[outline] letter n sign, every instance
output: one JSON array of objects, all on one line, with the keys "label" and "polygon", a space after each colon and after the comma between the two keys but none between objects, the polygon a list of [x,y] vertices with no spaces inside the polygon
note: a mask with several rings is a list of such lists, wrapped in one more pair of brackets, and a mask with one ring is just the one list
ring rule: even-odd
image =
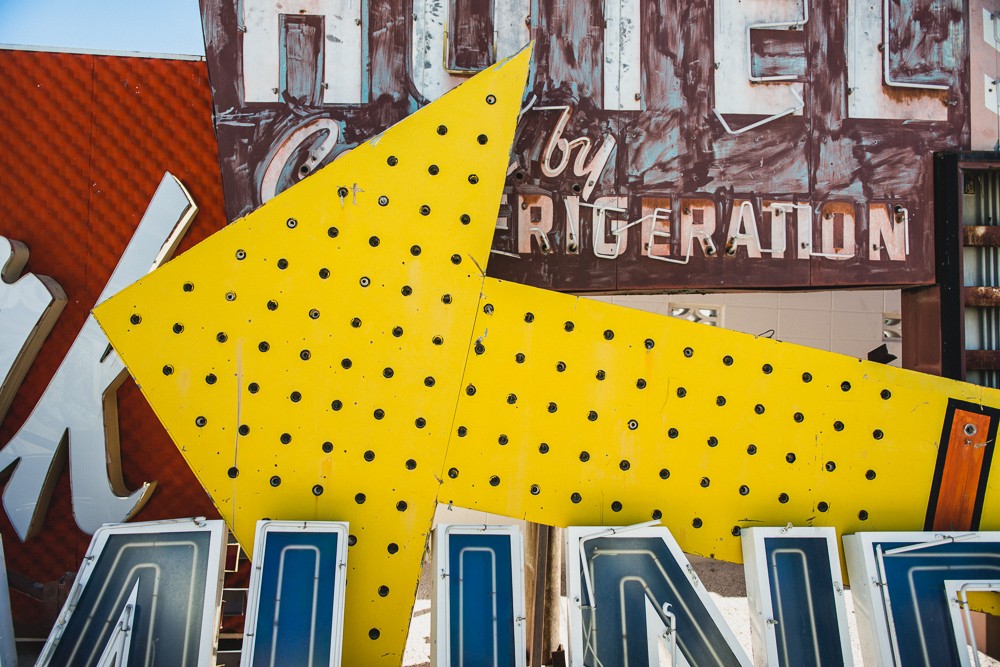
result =
[{"label": "letter n sign", "polygon": [[778,667],[850,667],[853,663],[836,532],[834,528],[762,528],[744,528],[741,533],[754,652],[757,664]]},{"label": "letter n sign", "polygon": [[634,667],[657,666],[663,663],[693,667],[749,667],[749,660],[670,532],[664,526],[641,525],[627,528],[571,527],[567,529],[567,575],[570,623],[570,666],[575,667]]}]

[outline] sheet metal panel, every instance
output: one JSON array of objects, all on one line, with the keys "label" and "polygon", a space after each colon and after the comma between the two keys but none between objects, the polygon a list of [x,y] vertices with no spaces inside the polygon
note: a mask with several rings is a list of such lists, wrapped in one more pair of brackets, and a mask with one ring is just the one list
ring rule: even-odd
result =
[{"label": "sheet metal panel", "polygon": [[[480,50],[469,62],[489,62],[534,39],[536,53],[505,192],[514,209],[529,197],[546,201],[530,218],[514,214],[499,222],[488,269],[491,276],[567,292],[927,285],[934,280],[931,155],[936,151],[968,148],[970,140],[970,41],[979,48],[985,19],[977,13],[972,20],[980,31],[970,37],[967,7],[961,0],[884,0],[875,3],[739,2],[728,0],[687,0],[680,2],[519,0],[515,3],[493,3],[494,42],[481,32],[464,48]],[[458,84],[466,74],[450,68],[447,36],[453,12],[466,12],[466,3],[413,0],[373,0],[361,10],[362,33],[351,40],[370,63],[371,95],[365,100],[330,104],[338,87],[354,89],[354,76],[327,76],[322,105],[286,99],[272,88],[268,104],[250,101],[243,86],[257,75],[244,65],[245,53],[276,68],[277,51],[256,52],[239,31],[238,0],[201,0],[229,219],[242,216],[273,195],[272,181],[264,182],[265,167],[280,154],[280,191]],[[718,252],[688,251],[691,221],[685,219],[697,200],[706,200],[721,223],[749,202],[757,223],[755,233],[720,224],[709,234]],[[987,135],[996,137],[995,113],[983,107],[985,66],[978,65],[972,109],[995,119]],[[253,0],[276,26],[288,7],[268,0]],[[881,222],[873,204],[905,208],[907,218]],[[330,23],[342,20],[323,3],[313,2],[306,11]],[[655,237],[646,218],[656,201],[667,202]],[[902,253],[887,248],[880,233],[886,226],[893,235],[907,240]],[[774,217],[771,200],[801,207],[794,216]],[[758,256],[733,239],[746,232],[763,251]],[[840,218],[829,208],[850,207],[852,215]],[[319,131],[319,119],[336,126]]]},{"label": "sheet metal panel", "polygon": [[345,665],[399,664],[440,479],[479,296],[493,222],[530,56],[528,50],[496,65],[447,96],[303,182],[100,305],[95,313],[179,447],[247,552],[251,551],[257,520],[347,520],[353,527],[344,640]]},{"label": "sheet metal panel", "polygon": [[[1000,517],[991,447],[976,456],[960,456],[978,440],[948,445],[953,427],[965,434],[967,413],[994,414],[1000,399],[997,391],[820,351],[558,293],[485,278],[447,462],[457,473],[444,477],[439,497],[460,506],[558,525],[662,519],[687,552],[729,560],[741,559],[740,530],[757,523],[834,526],[842,533],[877,525],[887,530],[932,526],[950,516],[954,504],[978,526],[992,527]],[[977,480],[977,492],[960,494],[941,481],[963,475]],[[978,428],[986,442],[991,431]]]}]

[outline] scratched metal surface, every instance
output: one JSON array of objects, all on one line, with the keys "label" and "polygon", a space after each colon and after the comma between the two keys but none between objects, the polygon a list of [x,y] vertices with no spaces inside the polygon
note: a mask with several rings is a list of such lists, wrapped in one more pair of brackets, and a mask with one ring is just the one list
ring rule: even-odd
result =
[{"label": "scratched metal surface", "polygon": [[[255,0],[201,0],[228,219],[235,219],[261,204],[261,182],[274,154],[287,161],[277,178],[280,191],[428,101],[464,78],[444,69],[508,55],[511,40],[537,40],[527,99],[535,103],[521,118],[501,221],[495,235],[493,254],[487,271],[495,277],[567,291],[623,291],[913,285],[933,282],[932,152],[968,147],[970,140],[969,1],[889,0],[885,3],[808,3],[808,21],[799,0],[744,4],[733,0],[687,0],[678,4],[651,0],[486,3],[456,0],[320,0],[269,7],[277,27],[280,13],[328,14],[326,45],[344,39],[344,25],[332,29],[335,15],[361,16],[353,38],[368,59],[358,103],[308,104],[316,95],[284,95],[279,73],[271,81],[283,101],[247,102],[244,83],[259,77],[259,69],[244,71],[244,45],[255,29],[238,14],[238,6],[260,8],[270,4]],[[606,250],[616,245],[612,225],[635,221],[662,205],[673,209],[666,223],[672,236],[654,238],[655,254],[684,259],[688,237],[681,211],[691,206],[688,198],[705,198],[716,220],[714,256],[706,256],[696,243],[686,264],[657,261],[647,256],[648,224],[628,228],[616,258],[595,257],[592,203],[627,209],[611,215],[595,238]],[[887,204],[907,209],[909,246],[889,252],[869,218]],[[742,200],[752,207],[763,257],[753,257],[745,243],[725,254],[734,210],[739,218]],[[785,253],[769,253],[782,245],[767,204],[776,199],[810,206],[809,238],[800,237],[793,215],[775,225],[785,231]],[[558,140],[590,139],[590,153],[574,174],[578,146],[565,167],[558,147],[546,157],[546,144]],[[302,81],[300,70],[321,44],[287,50],[288,81]],[[320,94],[333,95],[344,78],[343,71],[319,71]],[[792,105],[802,108],[741,134],[728,133],[715,108],[734,133]],[[320,118],[336,121],[336,136],[322,132],[295,131]],[[560,135],[555,133],[559,105],[570,105],[573,114]],[[614,147],[591,175],[586,164],[609,141]],[[492,17],[497,36],[493,55],[481,37]],[[581,202],[576,238],[571,238],[567,209],[576,205]],[[946,90],[887,86],[883,78],[921,86],[944,85]],[[788,77],[781,81],[749,82],[748,66],[756,77]],[[828,210],[827,204],[851,209],[843,219]],[[749,26],[795,22],[798,29]],[[888,71],[883,71],[884,36],[888,36]],[[544,230],[548,254],[532,227]],[[841,255],[837,258],[810,256],[810,252]],[[886,34],[882,19],[885,6],[889,17]]]},{"label": "scratched metal surface", "polygon": [[[54,278],[67,294],[67,304],[16,395],[0,430],[0,446],[8,441],[26,419],[76,337],[138,223],[166,169],[182,180],[201,209],[177,252],[182,252],[224,225],[221,188],[210,117],[211,110],[204,63],[180,61],[0,50],[0,87],[6,92],[0,110],[0,180],[3,184],[0,209],[4,235],[27,244],[31,253],[25,271]],[[68,468],[58,478],[45,523],[38,536],[22,544],[1,511],[0,528],[12,588],[11,597],[18,636],[45,636],[73,579],[59,583],[64,574],[76,572],[90,540],[74,523]],[[150,480],[159,482],[150,502],[134,518],[141,521],[202,514],[214,518],[218,514],[133,382],[128,379],[118,393],[122,467],[126,483],[131,490]]]}]

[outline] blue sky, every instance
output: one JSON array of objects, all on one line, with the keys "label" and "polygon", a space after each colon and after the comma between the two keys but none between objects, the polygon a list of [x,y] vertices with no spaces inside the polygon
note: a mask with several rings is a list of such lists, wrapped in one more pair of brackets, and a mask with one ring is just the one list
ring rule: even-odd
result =
[{"label": "blue sky", "polygon": [[0,43],[48,47],[64,47],[105,51],[135,51],[153,53],[204,55],[198,0],[0,0]]}]

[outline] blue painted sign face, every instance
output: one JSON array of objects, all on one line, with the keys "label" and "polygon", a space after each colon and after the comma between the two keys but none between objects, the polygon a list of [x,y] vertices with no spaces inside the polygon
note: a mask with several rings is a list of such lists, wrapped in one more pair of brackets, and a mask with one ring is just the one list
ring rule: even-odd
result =
[{"label": "blue painted sign face", "polygon": [[521,667],[525,664],[524,631],[523,554],[519,529],[514,526],[462,526],[445,524],[435,528],[434,571],[440,575],[435,577],[432,664],[455,667],[464,665]]},{"label": "blue painted sign face", "polygon": [[[73,589],[37,664],[61,666],[96,665],[112,643],[121,642],[123,630],[129,632],[130,639],[120,645],[127,648],[125,664],[149,665],[154,664],[194,666],[213,664],[223,567],[222,549],[227,531],[222,521],[187,520],[104,527],[97,531]],[[128,621],[124,630],[120,622],[123,617]]]},{"label": "blue painted sign face", "polygon": [[755,655],[766,656],[766,664],[794,667],[844,666],[852,663],[836,534],[832,528],[750,528],[741,532]]},{"label": "blue painted sign face", "polygon": [[569,575],[572,579],[570,596],[577,605],[571,612],[579,614],[578,620],[570,624],[581,634],[570,639],[574,650],[573,665],[629,666],[659,664],[659,650],[673,653],[693,667],[700,665],[749,665],[748,660],[674,540],[665,528],[640,529],[613,534],[607,529],[569,528],[568,533]]},{"label": "blue painted sign face", "polygon": [[961,647],[946,639],[955,635],[945,588],[949,580],[976,581],[996,580],[1000,571],[1000,534],[994,533],[862,533],[845,537],[844,541],[855,597],[857,614],[868,623],[859,623],[866,664],[895,664],[946,667],[963,665],[964,640]]},{"label": "blue painted sign face", "polygon": [[258,526],[254,557],[242,664],[257,667],[280,665],[340,665],[345,579],[347,524],[336,522],[284,522],[260,521]]},{"label": "blue painted sign face", "polygon": [[765,551],[772,573],[770,580],[770,594],[777,608],[779,659],[781,665],[835,665],[844,663],[843,651],[839,642],[822,642],[819,628],[837,628],[836,604],[829,568],[809,568],[809,561],[828,561],[826,545],[820,540],[805,538],[793,538],[786,540],[772,538],[765,541]]},{"label": "blue painted sign face", "polygon": [[513,665],[514,618],[509,536],[484,535],[454,535],[450,541],[449,548],[453,574],[449,587],[449,601],[453,612],[450,616],[451,643],[449,648],[452,664],[499,665]]}]

